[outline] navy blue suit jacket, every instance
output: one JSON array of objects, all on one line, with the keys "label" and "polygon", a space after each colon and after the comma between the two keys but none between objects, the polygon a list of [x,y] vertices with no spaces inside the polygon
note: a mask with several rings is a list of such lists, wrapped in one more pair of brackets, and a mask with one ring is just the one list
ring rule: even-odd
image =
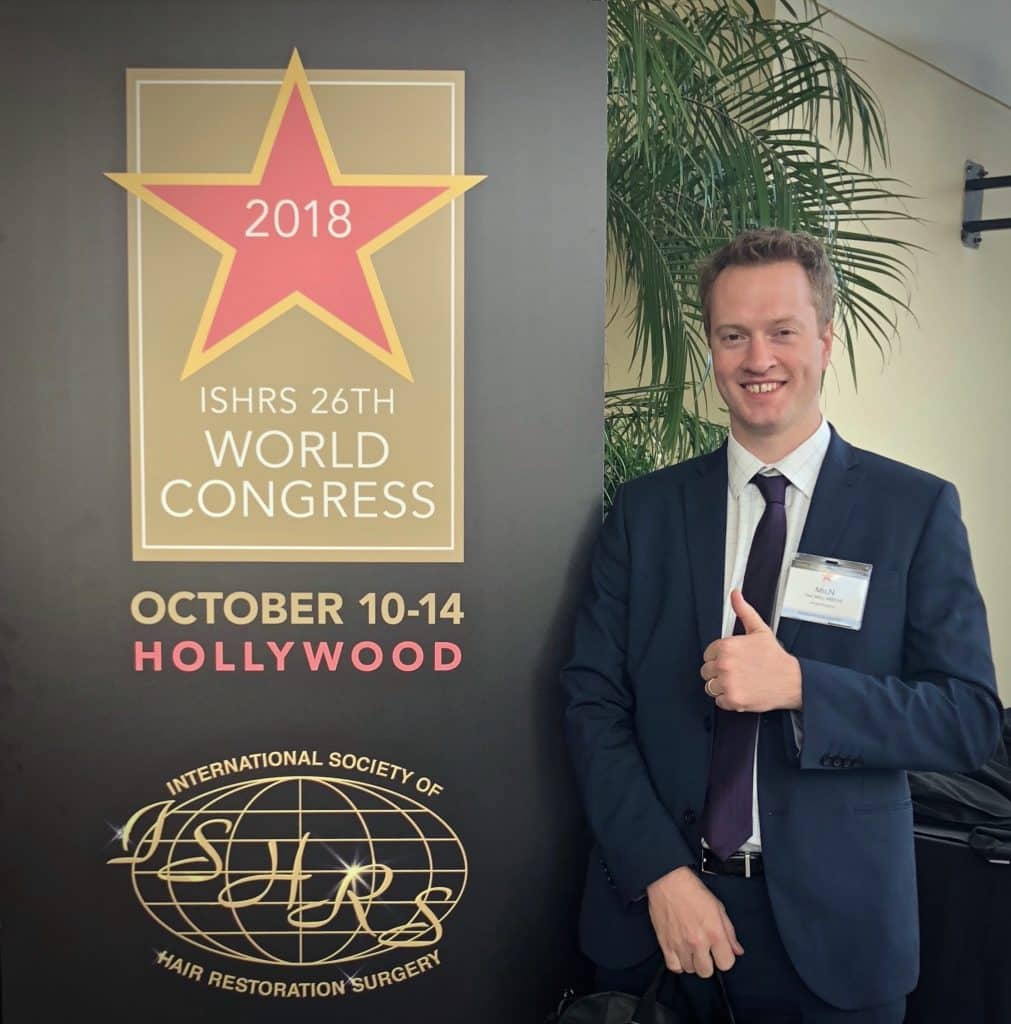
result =
[{"label": "navy blue suit jacket", "polygon": [[[778,640],[800,661],[803,682],[802,743],[798,751],[789,711],[768,712],[760,720],[758,790],[765,875],[777,924],[787,951],[806,985],[831,1005],[850,1010],[896,999],[916,986],[919,953],[912,815],[906,770],[964,771],[976,768],[994,752],[1002,728],[984,607],[977,588],[955,488],[934,476],[848,445],[833,431],[799,546],[802,552],[874,564],[860,631],[781,619]],[[706,645],[721,636],[727,492],[726,447],[710,454],[622,485],[593,551],[589,584],[577,618],[572,656],[563,670],[567,734],[596,846],[590,857],[580,927],[583,950],[594,962],[616,968],[638,963],[657,948],[643,893],[647,885],[678,866],[698,864],[714,710],[698,672]]]}]

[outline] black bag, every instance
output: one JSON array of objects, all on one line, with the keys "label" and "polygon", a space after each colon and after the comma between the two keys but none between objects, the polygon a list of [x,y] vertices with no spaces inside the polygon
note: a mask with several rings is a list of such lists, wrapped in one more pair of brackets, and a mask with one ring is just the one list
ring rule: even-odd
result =
[{"label": "black bag", "polygon": [[718,970],[714,974],[713,981],[718,997],[711,1013],[701,1018],[681,991],[677,990],[674,1008],[658,1002],[658,994],[668,974],[666,966],[662,966],[647,990],[641,997],[618,992],[601,992],[563,1001],[556,1014],[549,1018],[548,1024],[735,1024],[735,1018],[727,996],[722,976]]}]

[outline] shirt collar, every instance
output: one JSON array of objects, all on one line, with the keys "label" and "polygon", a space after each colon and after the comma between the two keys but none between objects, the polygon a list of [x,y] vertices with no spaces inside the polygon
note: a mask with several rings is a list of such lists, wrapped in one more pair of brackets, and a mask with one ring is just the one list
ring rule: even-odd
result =
[{"label": "shirt collar", "polygon": [[822,417],[819,427],[808,439],[777,462],[770,464],[764,463],[741,444],[731,432],[728,438],[728,483],[730,491],[735,500],[739,498],[742,491],[756,473],[774,470],[786,476],[794,487],[802,492],[810,500],[813,494],[820,470],[831,439],[831,432],[827,421]]}]

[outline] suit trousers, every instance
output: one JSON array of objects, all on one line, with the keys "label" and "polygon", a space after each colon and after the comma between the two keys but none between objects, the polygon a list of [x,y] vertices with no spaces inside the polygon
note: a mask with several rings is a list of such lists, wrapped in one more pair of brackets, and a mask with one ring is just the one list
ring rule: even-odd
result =
[{"label": "suit trousers", "polygon": [[[745,878],[727,875],[699,875],[711,892],[724,903],[744,952],[723,978],[738,1024],[901,1024],[905,1015],[906,998],[886,1004],[857,1010],[841,1010],[823,1001],[806,986],[792,965],[778,933],[764,877]],[[596,988],[601,991],[613,990],[641,994],[655,975],[662,961],[659,951],[646,961],[625,969],[596,968]],[[705,1020],[702,1008],[712,1004],[712,982],[687,973],[678,976],[676,984]]]}]

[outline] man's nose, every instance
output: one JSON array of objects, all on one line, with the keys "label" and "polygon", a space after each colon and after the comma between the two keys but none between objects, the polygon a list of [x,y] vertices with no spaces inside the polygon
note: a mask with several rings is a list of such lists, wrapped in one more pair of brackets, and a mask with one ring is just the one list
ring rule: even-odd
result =
[{"label": "man's nose", "polygon": [[775,364],[775,360],[769,339],[763,333],[757,332],[751,335],[744,363],[744,368],[749,371],[758,374],[764,373]]}]

